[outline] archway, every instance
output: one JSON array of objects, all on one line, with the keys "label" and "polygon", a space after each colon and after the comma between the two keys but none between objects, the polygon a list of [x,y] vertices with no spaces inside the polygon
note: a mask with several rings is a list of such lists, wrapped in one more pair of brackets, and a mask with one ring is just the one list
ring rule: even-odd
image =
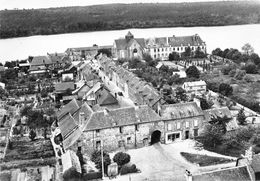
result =
[{"label": "archway", "polygon": [[151,140],[151,145],[155,144],[156,143],[160,142],[161,136],[161,131],[157,130],[156,129],[153,133],[152,131]]}]

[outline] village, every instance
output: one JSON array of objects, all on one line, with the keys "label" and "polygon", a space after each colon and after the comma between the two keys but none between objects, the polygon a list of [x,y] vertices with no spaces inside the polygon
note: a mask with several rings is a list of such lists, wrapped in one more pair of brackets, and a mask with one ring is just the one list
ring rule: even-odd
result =
[{"label": "village", "polygon": [[[258,76],[252,76],[247,64],[241,65],[229,58],[224,57],[216,50],[211,53],[207,51],[207,45],[198,34],[187,36],[160,37],[145,39],[140,37],[136,38],[129,30],[124,38],[115,39],[113,45],[69,48],[63,53],[49,53],[45,55],[30,57],[25,60],[7,63],[0,67],[0,121],[1,149],[0,181],[19,180],[19,181],[36,180],[48,181],[55,180],[129,180],[176,180],[180,181],[213,180],[260,180],[260,135],[259,128],[260,120],[259,97],[251,98],[257,101],[250,104],[233,94],[239,92],[239,82],[250,85],[259,83]],[[236,86],[231,85],[224,81],[215,81],[216,76],[235,82]],[[260,61],[258,54],[247,52],[248,58],[252,55],[257,56],[254,60]],[[257,89],[251,96],[257,96]],[[241,66],[246,67],[244,72]]]}]

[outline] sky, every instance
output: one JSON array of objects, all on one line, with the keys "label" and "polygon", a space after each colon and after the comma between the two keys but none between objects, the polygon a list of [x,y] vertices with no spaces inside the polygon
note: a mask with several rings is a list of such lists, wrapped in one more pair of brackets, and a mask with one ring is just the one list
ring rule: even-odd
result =
[{"label": "sky", "polygon": [[222,0],[0,0],[0,10],[7,9],[16,9],[14,8],[23,9],[28,9],[35,8],[33,9],[44,8],[56,7],[73,6],[84,6],[100,4],[122,3],[128,3],[126,4],[133,3],[166,3],[170,2],[173,3],[186,2],[207,1],[224,1]]}]

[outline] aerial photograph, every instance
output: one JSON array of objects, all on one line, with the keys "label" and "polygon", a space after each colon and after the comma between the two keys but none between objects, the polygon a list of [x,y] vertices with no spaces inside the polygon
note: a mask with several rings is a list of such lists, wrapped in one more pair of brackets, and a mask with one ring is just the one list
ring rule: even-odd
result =
[{"label": "aerial photograph", "polygon": [[0,181],[147,181],[260,181],[260,0],[97,0],[0,0]]}]

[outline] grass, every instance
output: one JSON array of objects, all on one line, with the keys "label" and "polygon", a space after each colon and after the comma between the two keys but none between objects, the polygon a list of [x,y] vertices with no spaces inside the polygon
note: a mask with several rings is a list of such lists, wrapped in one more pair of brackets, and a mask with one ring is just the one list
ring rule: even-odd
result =
[{"label": "grass", "polygon": [[235,160],[219,157],[214,157],[205,155],[195,154],[184,152],[179,153],[188,161],[192,163],[198,164],[200,166],[207,166],[219,164],[228,163],[233,161]]}]

